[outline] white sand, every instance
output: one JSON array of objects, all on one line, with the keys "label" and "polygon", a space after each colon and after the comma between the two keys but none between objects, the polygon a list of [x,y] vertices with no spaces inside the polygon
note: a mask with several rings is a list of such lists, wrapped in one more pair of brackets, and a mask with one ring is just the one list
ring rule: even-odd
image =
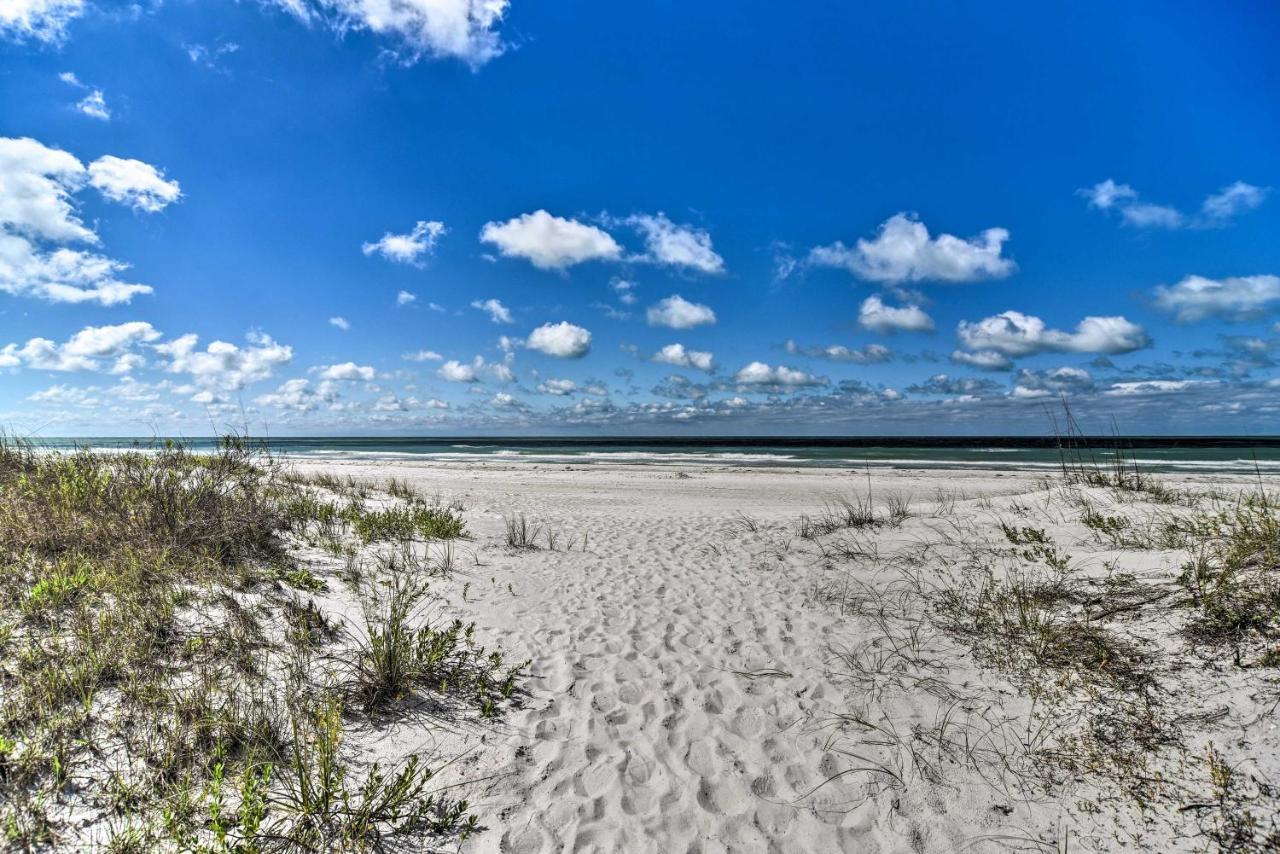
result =
[{"label": "white sand", "polygon": [[[798,518],[821,509],[824,498],[866,492],[867,474],[830,470],[745,470],[645,467],[558,467],[351,462],[297,465],[382,481],[393,476],[462,503],[473,539],[458,546],[459,569],[441,590],[448,611],[476,621],[481,638],[533,663],[524,705],[495,725],[468,727],[447,746],[476,748],[450,773],[478,781],[471,793],[488,829],[464,846],[468,851],[796,851],[923,851],[986,850],[982,836],[1042,833],[1062,811],[1053,802],[1025,802],[965,771],[932,781],[918,774],[896,787],[885,774],[858,770],[887,760],[883,746],[863,737],[856,750],[834,716],[864,705],[904,729],[935,722],[940,701],[924,690],[870,697],[851,696],[833,652],[867,645],[870,624],[815,596],[816,591],[850,577],[795,534]],[[958,519],[973,520],[1037,488],[1039,475],[964,471],[882,471],[872,473],[870,488],[880,504],[892,493],[912,497],[919,516],[876,535],[877,550],[910,554]],[[519,513],[560,537],[560,548],[518,552],[504,544],[504,517]],[[376,751],[389,759],[437,742],[438,736],[414,722],[379,731]],[[939,489],[962,493],[954,515],[933,517],[929,509]],[[884,567],[866,560],[854,581],[874,583]],[[1016,712],[1021,701],[995,678],[992,696],[1004,696]],[[951,685],[968,684],[977,671],[951,670]],[[751,531],[741,513],[759,524]]]}]

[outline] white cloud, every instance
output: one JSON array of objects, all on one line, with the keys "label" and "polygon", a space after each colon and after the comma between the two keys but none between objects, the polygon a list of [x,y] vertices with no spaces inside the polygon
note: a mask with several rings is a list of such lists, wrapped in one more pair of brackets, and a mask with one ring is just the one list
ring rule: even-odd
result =
[{"label": "white cloud", "polygon": [[1113,383],[1109,389],[1103,393],[1108,396],[1130,396],[1178,392],[1198,386],[1202,386],[1212,384],[1206,381],[1196,380],[1146,380]]},{"label": "white cloud", "polygon": [[481,241],[495,245],[503,256],[525,259],[541,270],[563,270],[580,263],[596,260],[617,260],[621,255],[621,248],[611,235],[599,228],[575,220],[558,217],[540,209],[532,213],[527,213],[502,223],[489,221],[483,228],[480,235]]},{"label": "white cloud", "polygon": [[1158,227],[1173,229],[1181,227],[1184,221],[1183,215],[1176,209],[1169,206],[1143,202],[1135,202],[1123,206],[1120,210],[1122,218],[1129,224],[1139,228]]},{"label": "white cloud", "polygon": [[1009,370],[1013,365],[1012,360],[1003,353],[992,350],[981,350],[973,352],[968,352],[957,350],[951,354],[951,358],[954,362],[983,370],[996,371]]},{"label": "white cloud", "polygon": [[126,373],[139,365],[139,357],[127,358],[132,347],[156,340],[161,334],[150,323],[135,321],[116,325],[86,326],[60,345],[46,338],[33,338],[20,347],[16,344],[9,344],[0,349],[0,367],[24,365],[30,369],[60,371],[97,371],[105,369],[102,360],[113,357],[117,360],[110,370],[115,373]]},{"label": "white cloud", "polygon": [[655,215],[634,215],[626,219],[625,223],[638,229],[644,238],[646,246],[646,255],[641,259],[660,264],[686,268],[709,274],[719,274],[725,271],[723,258],[714,251],[709,233],[686,225],[677,225],[660,212]]},{"label": "white cloud", "polygon": [[96,303],[106,306],[128,303],[134,296],[153,292],[149,286],[121,281],[117,276],[128,268],[127,264],[98,254],[64,248],[42,253],[28,239],[0,231],[0,291],[15,295],[29,295],[57,303]]},{"label": "white cloud", "polygon": [[687,301],[679,295],[673,295],[648,308],[646,315],[649,325],[680,329],[685,329],[716,323],[716,316],[713,310],[708,306]]},{"label": "white cloud", "polygon": [[1172,206],[1142,201],[1134,187],[1108,179],[1092,187],[1080,189],[1076,192],[1087,199],[1091,207],[1103,210],[1117,210],[1125,223],[1138,228],[1209,228],[1225,226],[1236,216],[1260,206],[1269,193],[1269,189],[1237,181],[1204,199],[1198,216],[1189,216]]},{"label": "white cloud", "polygon": [[[299,378],[287,380],[277,388],[275,392],[260,395],[254,399],[255,403],[264,406],[271,406],[305,412],[314,410],[322,403],[332,403],[337,397],[330,391],[319,391],[311,387],[308,380]],[[201,395],[212,397],[206,390],[191,398],[198,403]]]},{"label": "white cloud", "polygon": [[574,381],[567,379],[547,379],[538,385],[537,389],[540,393],[552,395],[561,396],[572,394],[578,388]]},{"label": "white cloud", "polygon": [[491,405],[498,407],[516,407],[521,406],[520,402],[510,394],[503,392],[498,392],[490,401]]},{"label": "white cloud", "polygon": [[270,336],[253,331],[246,336],[249,346],[243,347],[224,341],[213,341],[202,351],[198,349],[198,335],[189,334],[155,346],[156,351],[169,358],[164,370],[172,373],[186,373],[200,386],[236,391],[246,385],[272,377],[275,369],[290,362],[293,354],[291,347],[277,343]]},{"label": "white cloud", "polygon": [[[474,382],[478,379],[477,374],[477,368],[475,364],[465,364],[455,360],[449,360],[438,369],[437,374],[442,379],[452,382]],[[477,361],[483,364],[483,360],[477,357]]]},{"label": "white cloud", "polygon": [[339,316],[329,317],[328,323],[333,326],[343,331],[348,331],[350,328],[350,323],[343,317]]},{"label": "white cloud", "polygon": [[76,102],[76,110],[93,119],[105,122],[111,120],[111,110],[107,105],[107,97],[103,95],[101,89],[95,89]]},{"label": "white cloud", "polygon": [[1237,181],[1215,194],[1209,195],[1204,201],[1201,209],[1204,216],[1213,221],[1227,221],[1242,213],[1252,210],[1260,206],[1270,192],[1268,188],[1261,188],[1241,181]]},{"label": "white cloud", "polygon": [[47,147],[31,138],[0,138],[0,225],[6,229],[30,237],[60,242],[79,241],[97,244],[97,235],[83,224],[76,214],[71,202],[71,195],[83,186],[85,175],[84,164],[67,152]]},{"label": "white cloud", "polygon": [[1058,396],[1063,394],[1090,391],[1093,387],[1093,379],[1089,372],[1081,368],[1064,366],[1045,371],[1022,370],[1018,372],[1010,396],[1023,399],[1031,399]]},{"label": "white cloud", "polygon": [[401,60],[412,62],[422,57],[459,59],[476,69],[503,53],[506,47],[497,30],[509,6],[509,0],[360,0],[273,0],[274,4],[307,23],[319,19],[341,32],[352,30],[365,30],[392,39],[399,47]]},{"label": "white cloud", "polygon": [[866,329],[884,334],[900,331],[920,332],[934,330],[934,322],[925,311],[916,305],[897,307],[886,305],[879,296],[871,295],[860,305],[858,324]]},{"label": "white cloud", "polygon": [[840,242],[812,249],[807,257],[810,264],[843,268],[864,279],[893,283],[928,280],[959,282],[1005,277],[1016,269],[1014,262],[1001,256],[1003,245],[1010,233],[1002,228],[988,228],[975,238],[967,240],[946,233],[932,239],[924,224],[900,212],[884,222],[874,240],[859,239],[853,249]]},{"label": "white cloud", "polygon": [[617,296],[618,301],[625,305],[632,305],[636,303],[637,297],[634,292],[635,287],[635,283],[624,279],[616,278],[610,281],[610,286]]},{"label": "white cloud", "polygon": [[83,0],[3,0],[0,4],[0,34],[12,38],[31,38],[50,43],[61,42],[65,37],[68,24],[83,13]]},{"label": "white cloud", "polygon": [[1070,352],[1115,354],[1131,352],[1149,346],[1150,341],[1141,327],[1120,316],[1099,317],[1093,316],[1085,317],[1071,333],[1047,328],[1042,319],[1015,311],[1008,311],[973,323],[962,321],[957,328],[957,334],[966,348],[971,351],[994,351],[1014,358],[1044,352]]},{"label": "white cloud", "polygon": [[825,385],[827,380],[802,371],[784,366],[773,367],[760,361],[753,361],[739,370],[733,379],[737,384],[745,386],[769,386],[794,388]]},{"label": "white cloud", "polygon": [[[430,256],[434,251],[439,240],[447,231],[445,225],[438,221],[418,221],[410,232],[403,234],[386,233],[377,242],[367,242],[362,245],[362,252],[367,256],[376,253],[391,261],[419,266],[423,263],[423,255]],[[408,292],[400,290],[399,297],[404,297]],[[410,298],[407,302],[412,302],[413,295],[409,294]],[[404,305],[405,300],[398,303]]]},{"label": "white cloud", "polygon": [[110,200],[128,205],[137,210],[154,213],[177,201],[181,196],[180,186],[176,180],[165,180],[163,173],[150,164],[134,159],[126,159],[108,155],[100,158],[88,166],[89,183]]},{"label": "white cloud", "polygon": [[417,299],[417,295],[411,292],[404,290],[400,290],[397,294],[396,302],[398,306],[403,306],[413,304]]},{"label": "white cloud", "polygon": [[659,363],[682,367],[691,367],[708,372],[713,370],[714,363],[713,354],[710,352],[691,350],[686,349],[683,344],[673,343],[665,346],[652,356],[652,361]]},{"label": "white cloud", "polygon": [[514,322],[513,318],[509,309],[505,306],[499,300],[491,298],[483,301],[477,300],[472,302],[471,306],[476,309],[484,311],[488,313],[492,322],[502,324],[509,324]]},{"label": "white cloud", "polygon": [[889,361],[892,357],[892,352],[889,348],[879,344],[870,344],[859,350],[854,350],[842,345],[831,345],[824,347],[801,347],[791,340],[787,340],[785,347],[786,351],[791,354],[858,364],[874,364]]},{"label": "white cloud", "polygon": [[548,323],[533,330],[527,338],[526,346],[530,348],[558,358],[579,358],[588,352],[592,337],[590,332],[584,328],[565,322],[556,324]]},{"label": "white cloud", "polygon": [[402,358],[408,361],[422,362],[427,361],[443,361],[443,356],[435,351],[427,350],[422,350],[411,353],[405,354]]},{"label": "white cloud", "polygon": [[1137,192],[1130,186],[1126,184],[1118,184],[1113,180],[1109,178],[1090,188],[1082,188],[1076,192],[1087,198],[1091,207],[1106,210],[1110,209],[1119,202],[1137,198]]},{"label": "white cloud", "polygon": [[[111,113],[106,103],[104,94],[101,90],[87,86],[80,81],[74,73],[69,71],[60,73],[58,78],[65,83],[83,91],[90,90],[76,105],[76,110],[87,116],[104,121],[110,120]],[[0,0],[1,8],[7,0]]]},{"label": "white cloud", "polygon": [[1272,303],[1280,301],[1280,276],[1264,275],[1225,278],[1216,280],[1191,274],[1173,286],[1158,286],[1153,293],[1156,307],[1174,314],[1180,322],[1192,322],[1215,316],[1231,319],[1246,319],[1258,316]]},{"label": "white cloud", "polygon": [[374,368],[370,366],[362,366],[349,361],[344,363],[325,366],[318,366],[312,369],[324,380],[333,381],[371,381],[377,376]]}]

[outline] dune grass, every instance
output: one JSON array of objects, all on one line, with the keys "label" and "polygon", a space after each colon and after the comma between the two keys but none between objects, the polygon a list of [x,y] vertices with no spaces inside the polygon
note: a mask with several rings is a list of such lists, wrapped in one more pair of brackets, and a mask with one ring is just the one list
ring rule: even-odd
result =
[{"label": "dune grass", "polygon": [[[438,842],[472,833],[478,820],[465,803],[433,789],[435,770],[414,756],[395,768],[373,767],[356,779],[342,746],[345,721],[362,708],[341,685],[329,684],[310,663],[314,652],[340,643],[342,635],[306,595],[327,589],[327,583],[293,558],[293,537],[321,534],[355,555],[364,543],[459,537],[465,533],[458,509],[413,498],[390,507],[366,509],[359,503],[372,492],[353,482],[301,483],[286,475],[262,448],[230,438],[207,454],[170,444],[142,453],[44,453],[20,443],[0,442],[0,829],[9,848],[28,849],[75,839],[108,850],[380,850],[397,837]],[[467,626],[418,626],[415,614],[371,612],[364,657],[377,657],[388,643],[411,646],[415,690],[450,691],[487,715],[514,693],[519,672],[477,646]],[[336,488],[345,506],[323,497]]]},{"label": "dune grass", "polygon": [[[814,596],[865,627],[866,641],[832,650],[833,675],[848,691],[846,707],[836,714],[831,748],[868,776],[868,792],[906,790],[924,784],[992,793],[997,803],[1068,803],[1051,828],[1014,828],[1014,835],[977,837],[974,844],[1023,836],[1034,849],[1056,850],[1068,830],[1072,849],[1109,850],[1112,844],[1142,850],[1280,851],[1280,790],[1258,754],[1280,696],[1280,504],[1263,481],[1211,489],[1173,487],[1135,465],[1122,449],[1095,461],[1082,446],[1065,451],[1062,474],[1023,494],[978,498],[968,514],[943,495],[929,518],[904,528],[908,545],[895,542],[865,499],[801,520],[801,533],[811,538],[824,569]],[[856,539],[842,545],[826,535],[848,529]]]}]

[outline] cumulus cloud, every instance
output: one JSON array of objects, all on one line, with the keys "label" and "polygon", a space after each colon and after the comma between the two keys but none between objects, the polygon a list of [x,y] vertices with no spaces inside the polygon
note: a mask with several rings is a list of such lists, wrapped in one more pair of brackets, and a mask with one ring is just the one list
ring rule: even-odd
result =
[{"label": "cumulus cloud", "polygon": [[68,25],[83,13],[84,5],[83,0],[3,0],[0,4],[0,35],[11,38],[22,39],[31,38],[48,43],[58,43],[64,39]]},{"label": "cumulus cloud", "polygon": [[343,331],[348,331],[350,328],[350,323],[343,317],[339,316],[329,317],[328,323],[333,326]]},{"label": "cumulus cloud", "polygon": [[471,303],[472,308],[484,311],[489,314],[490,318],[493,323],[505,324],[510,324],[514,322],[513,318],[510,311],[503,303],[496,299],[491,298],[483,301],[478,300]]},{"label": "cumulus cloud", "polygon": [[181,195],[180,186],[176,180],[167,180],[161,171],[150,164],[134,159],[126,159],[108,155],[100,158],[89,165],[88,169],[90,185],[99,190],[106,198],[148,213],[158,212],[179,199]]},{"label": "cumulus cloud", "polygon": [[322,380],[335,381],[371,381],[377,376],[374,368],[370,366],[362,366],[349,361],[344,363],[316,367],[312,370],[317,373]]},{"label": "cumulus cloud", "polygon": [[974,352],[968,352],[957,350],[951,354],[951,361],[983,370],[994,371],[1010,370],[1013,366],[1013,362],[1006,354],[992,350],[982,350]]},{"label": "cumulus cloud", "polygon": [[488,222],[481,230],[480,241],[494,245],[503,256],[524,259],[543,270],[563,270],[580,263],[601,260],[616,260],[621,257],[622,249],[610,234],[600,228],[571,219],[557,217],[541,209],[531,213],[527,213],[504,222]]},{"label": "cumulus cloud", "polygon": [[195,334],[187,334],[167,342],[155,345],[155,351],[169,358],[164,370],[172,373],[184,373],[189,375],[194,383],[204,387],[226,390],[237,390],[249,384],[270,378],[275,369],[289,363],[293,355],[292,347],[278,343],[269,336],[259,332],[251,332],[246,337],[249,346],[241,347],[231,343],[217,340],[210,342],[204,350],[198,349],[199,337]]},{"label": "cumulus cloud", "polygon": [[646,254],[639,259],[670,266],[690,269],[709,274],[722,274],[725,268],[723,258],[714,251],[709,232],[686,225],[677,225],[660,212],[654,215],[633,215],[625,220],[626,224],[633,226],[641,233],[646,245]]},{"label": "cumulus cloud", "polygon": [[1090,390],[1094,387],[1093,377],[1086,369],[1064,366],[1044,371],[1020,370],[1016,375],[1014,388],[1009,394],[1014,397],[1028,399],[1040,397],[1050,397]]},{"label": "cumulus cloud", "polygon": [[734,382],[741,386],[765,386],[779,388],[796,388],[826,385],[827,380],[800,370],[781,365],[774,367],[760,361],[753,361],[741,368],[734,376]]},{"label": "cumulus cloud", "polygon": [[679,367],[689,367],[708,372],[712,371],[714,367],[714,358],[711,352],[692,350],[686,349],[684,345],[679,343],[673,343],[665,346],[652,356],[652,361]]},{"label": "cumulus cloud", "polygon": [[[149,286],[122,281],[119,276],[129,265],[94,252],[47,244],[81,243],[95,245],[100,242],[97,234],[80,220],[73,204],[74,194],[90,183],[102,189],[107,198],[150,211],[177,199],[177,182],[166,182],[149,164],[104,157],[87,168],[74,156],[29,138],[0,138],[0,291],[15,295],[31,295],[51,302],[115,304],[129,302],[133,296],[152,292]],[[139,172],[131,165],[122,173],[115,164],[138,164],[146,169]]]},{"label": "cumulus cloud", "polygon": [[1101,210],[1118,212],[1124,223],[1139,228],[1208,228],[1225,226],[1237,216],[1260,206],[1269,193],[1269,189],[1237,181],[1208,196],[1203,200],[1198,214],[1189,215],[1172,206],[1144,201],[1132,186],[1120,184],[1109,178],[1091,187],[1079,189],[1077,193],[1087,199],[1089,206]]},{"label": "cumulus cloud", "polygon": [[408,361],[422,362],[427,361],[443,361],[443,356],[435,351],[427,350],[420,350],[415,352],[405,354],[402,358]]},{"label": "cumulus cloud", "polygon": [[579,358],[588,352],[592,337],[590,332],[584,328],[564,321],[556,324],[548,323],[536,329],[527,337],[526,347],[560,358]]},{"label": "cumulus cloud", "polygon": [[886,362],[892,358],[892,350],[880,344],[870,344],[860,349],[854,350],[842,345],[831,345],[823,347],[803,347],[788,339],[785,346],[786,351],[791,354],[857,364],[870,364]]},{"label": "cumulus cloud", "polygon": [[861,278],[873,281],[895,283],[932,280],[950,282],[964,282],[1009,276],[1016,268],[1015,262],[1002,256],[1003,245],[1009,238],[1009,232],[1002,228],[988,228],[975,238],[963,239],[946,233],[932,239],[925,225],[907,214],[898,213],[882,224],[876,237],[871,240],[859,239],[853,248],[841,242],[815,248],[810,251],[807,262],[813,265],[843,268]]},{"label": "cumulus cloud", "polygon": [[957,327],[957,334],[966,349],[972,352],[992,351],[1011,357],[1020,357],[1045,352],[1068,352],[1114,354],[1127,353],[1150,346],[1150,340],[1142,328],[1121,316],[1085,317],[1072,333],[1051,329],[1039,318],[1012,310],[972,323],[963,320]]},{"label": "cumulus cloud", "polygon": [[[437,371],[437,375],[442,379],[451,382],[475,382],[478,378],[476,365],[463,363],[456,360],[448,360]],[[483,360],[477,359],[483,365]]]},{"label": "cumulus cloud", "polygon": [[550,378],[538,384],[537,389],[540,393],[558,396],[570,395],[577,390],[577,385],[573,380]]},{"label": "cumulus cloud", "polygon": [[135,321],[116,325],[86,326],[61,344],[44,338],[33,338],[21,346],[11,343],[0,349],[0,367],[24,366],[32,369],[64,372],[75,371],[98,371],[106,369],[103,360],[115,357],[115,362],[111,369],[114,373],[126,373],[141,364],[140,357],[128,352],[137,345],[152,342],[162,334],[147,322]]},{"label": "cumulus cloud", "polygon": [[650,325],[679,329],[686,329],[704,325],[710,325],[716,323],[716,315],[710,307],[685,300],[679,295],[672,295],[649,307],[646,313],[647,320]]},{"label": "cumulus cloud", "polygon": [[312,411],[322,404],[331,403],[337,398],[331,390],[318,390],[312,387],[307,379],[288,379],[273,392],[257,396],[253,401],[258,405],[275,407],[303,412]]},{"label": "cumulus cloud", "polygon": [[[404,234],[386,233],[378,241],[362,243],[362,251],[366,256],[378,254],[390,261],[420,266],[425,262],[424,256],[431,256],[439,240],[447,231],[444,223],[437,221],[418,221],[410,232]],[[399,297],[409,296],[409,300],[399,301],[402,305],[413,301],[414,297],[406,291],[400,291]]]},{"label": "cumulus cloud", "polygon": [[1273,303],[1280,302],[1280,276],[1264,275],[1225,278],[1217,280],[1191,274],[1173,286],[1158,286],[1154,292],[1154,302],[1157,307],[1174,315],[1179,322],[1192,322],[1211,317],[1239,320],[1260,316]]},{"label": "cumulus cloud", "polygon": [[880,297],[873,295],[863,301],[860,307],[858,321],[859,325],[868,330],[884,334],[901,331],[908,332],[932,332],[935,327],[932,318],[916,304],[896,307],[885,304]]},{"label": "cumulus cloud", "polygon": [[334,0],[273,0],[275,5],[305,22],[321,21],[340,31],[365,30],[387,38],[396,46],[395,52],[404,61],[413,62],[423,57],[459,59],[475,69],[502,54],[506,46],[497,30],[509,6],[509,0]]}]

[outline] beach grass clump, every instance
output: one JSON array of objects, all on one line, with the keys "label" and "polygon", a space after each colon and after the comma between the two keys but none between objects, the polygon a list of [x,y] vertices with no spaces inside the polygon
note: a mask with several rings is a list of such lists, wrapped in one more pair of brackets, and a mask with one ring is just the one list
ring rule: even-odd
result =
[{"label": "beach grass clump", "polygon": [[538,548],[537,539],[541,531],[541,526],[530,522],[523,513],[505,518],[506,543],[510,548],[529,550]]},{"label": "beach grass clump", "polygon": [[1238,650],[1252,639],[1273,643],[1280,632],[1280,509],[1266,493],[1259,493],[1240,502],[1231,509],[1200,517],[1191,528],[1197,540],[1192,559],[1185,564],[1177,580],[1188,595],[1187,603],[1194,611],[1187,631],[1198,641],[1233,645]]},{"label": "beach grass clump", "polygon": [[[324,685],[284,676],[292,659],[338,643],[340,633],[313,602],[297,595],[327,589],[324,579],[292,558],[289,542],[301,531],[329,530],[337,538],[346,523],[338,506],[315,496],[313,487],[287,476],[262,447],[232,437],[205,454],[169,442],[150,451],[45,453],[22,443],[0,441],[0,829],[9,847],[31,850],[68,836],[67,815],[81,815],[103,830],[92,845],[110,850],[380,850],[399,835],[455,839],[476,827],[468,807],[429,790],[434,771],[415,758],[393,771],[370,770],[360,782],[349,782],[348,761],[339,749],[342,721],[356,710],[323,705]],[[518,672],[478,645],[466,626],[413,630],[413,662],[423,691],[447,690],[485,712],[515,691]],[[462,533],[458,510],[413,506],[402,516],[379,516],[372,529],[411,527],[416,536]]]},{"label": "beach grass clump", "polygon": [[512,698],[520,675],[529,663],[507,664],[501,651],[484,649],[475,639],[475,626],[456,619],[440,625],[433,624],[423,613],[428,594],[428,582],[403,572],[394,572],[386,583],[363,588],[362,601],[365,617],[365,634],[350,661],[356,695],[367,708],[382,708],[424,687],[442,697],[458,699],[479,709],[484,718],[494,715],[500,703]]},{"label": "beach grass clump", "polygon": [[876,516],[870,496],[865,497],[855,496],[849,497],[844,496],[827,501],[822,511],[814,516],[804,515],[800,518],[799,533],[803,539],[816,539],[842,530],[870,528],[879,525],[882,521]]},{"label": "beach grass clump", "polygon": [[342,515],[363,543],[406,541],[415,539],[442,540],[466,537],[465,527],[461,514],[453,507],[415,502],[406,505],[370,510],[355,505],[349,506]]}]

